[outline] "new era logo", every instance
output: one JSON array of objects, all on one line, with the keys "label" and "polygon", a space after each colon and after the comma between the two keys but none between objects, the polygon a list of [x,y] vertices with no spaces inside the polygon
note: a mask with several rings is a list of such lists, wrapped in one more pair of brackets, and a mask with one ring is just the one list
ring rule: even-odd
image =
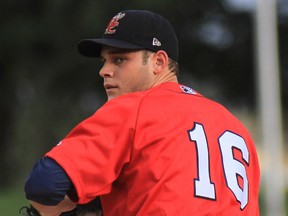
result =
[{"label": "new era logo", "polygon": [[153,38],[153,40],[152,45],[155,46],[161,46],[161,42],[156,38]]}]

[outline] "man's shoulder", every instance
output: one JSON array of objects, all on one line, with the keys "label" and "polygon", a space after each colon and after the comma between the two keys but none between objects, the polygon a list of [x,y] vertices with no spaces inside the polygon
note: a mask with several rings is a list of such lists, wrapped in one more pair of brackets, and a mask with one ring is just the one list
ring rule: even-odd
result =
[{"label": "man's shoulder", "polygon": [[139,91],[122,95],[112,99],[106,102],[104,105],[109,104],[127,105],[127,103],[131,103],[134,105],[133,106],[138,103],[141,103],[142,100],[151,96],[154,96],[163,94],[163,91],[169,90],[170,91],[179,91],[180,89],[179,85],[178,83],[174,83],[170,82],[168,83],[163,83],[151,88],[144,91]]},{"label": "man's shoulder", "polygon": [[107,101],[102,107],[113,107],[117,109],[121,108],[128,109],[132,109],[134,110],[141,106],[153,106],[154,107],[158,105],[162,106],[166,104],[166,105],[177,102],[178,103],[185,104],[187,103],[186,99],[189,100],[192,98],[189,96],[195,96],[201,98],[205,98],[192,88],[185,85],[174,82],[166,82],[160,84],[145,91],[141,91],[125,94]]}]

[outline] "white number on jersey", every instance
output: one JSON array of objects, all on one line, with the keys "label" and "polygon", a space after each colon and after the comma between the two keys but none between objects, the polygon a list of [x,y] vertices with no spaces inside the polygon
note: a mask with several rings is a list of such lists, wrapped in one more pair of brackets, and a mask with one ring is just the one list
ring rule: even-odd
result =
[{"label": "white number on jersey", "polygon": [[[244,139],[240,136],[230,131],[226,131],[218,138],[218,142],[220,147],[223,166],[224,173],[226,180],[227,185],[234,195],[235,195],[236,199],[240,204],[240,208],[243,210],[248,202],[248,181],[245,166],[241,162],[234,158],[233,148],[237,149],[241,151],[243,160],[249,165],[249,153]],[[195,123],[194,127],[188,132],[190,140],[195,142],[196,146],[197,160],[198,167],[197,168],[198,174],[198,178],[194,180],[195,188],[195,196],[205,198],[212,199],[216,199],[216,193],[214,184],[211,180],[210,171],[209,150],[209,146],[207,141],[204,126],[198,123]],[[242,189],[238,183],[238,176],[242,178],[243,182]]]}]

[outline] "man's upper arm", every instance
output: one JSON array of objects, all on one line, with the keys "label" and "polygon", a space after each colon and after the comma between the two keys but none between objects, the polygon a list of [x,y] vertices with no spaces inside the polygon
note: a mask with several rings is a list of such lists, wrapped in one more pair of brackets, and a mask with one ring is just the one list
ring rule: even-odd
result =
[{"label": "man's upper arm", "polygon": [[71,182],[69,178],[63,169],[52,159],[48,157],[44,157],[36,162],[25,184],[25,195],[27,199],[37,202],[44,205],[56,205],[63,200],[65,196],[73,187]]}]

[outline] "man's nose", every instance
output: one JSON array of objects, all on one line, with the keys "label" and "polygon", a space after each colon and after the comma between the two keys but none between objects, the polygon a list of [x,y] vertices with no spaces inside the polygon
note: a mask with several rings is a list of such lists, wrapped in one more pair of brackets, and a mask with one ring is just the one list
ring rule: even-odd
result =
[{"label": "man's nose", "polygon": [[99,72],[99,74],[102,78],[109,77],[113,77],[114,73],[113,67],[110,65],[106,63],[102,66],[102,67]]}]

